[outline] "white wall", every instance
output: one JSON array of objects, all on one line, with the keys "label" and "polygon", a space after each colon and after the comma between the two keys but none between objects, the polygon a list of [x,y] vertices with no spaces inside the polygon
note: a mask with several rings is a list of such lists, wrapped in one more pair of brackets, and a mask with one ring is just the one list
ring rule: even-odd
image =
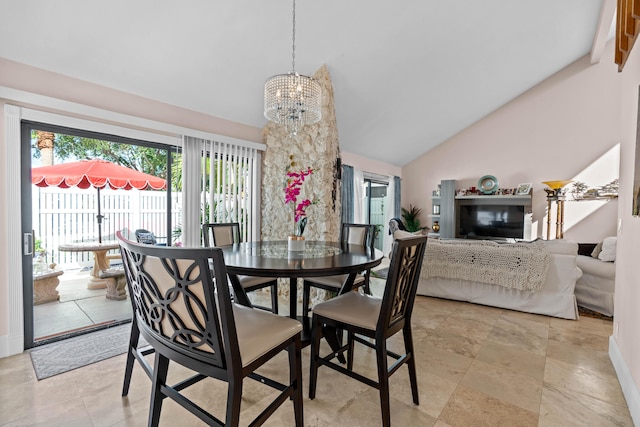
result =
[{"label": "white wall", "polygon": [[397,166],[374,160],[368,158],[344,151],[342,151],[341,154],[342,163],[348,165],[365,172],[369,172],[386,176],[397,176],[402,177],[402,168]]},{"label": "white wall", "polygon": [[[613,46],[609,45],[601,63],[591,67],[588,56],[581,59],[466,129],[403,168],[402,205],[412,204],[431,212],[430,195],[441,179],[456,179],[461,188],[476,186],[479,178],[487,174],[496,176],[500,187],[512,188],[521,183],[533,183],[533,199],[534,235],[545,236],[546,195],[542,181],[589,178],[588,184],[594,186],[605,184],[618,175],[616,151],[620,138],[618,130],[620,111],[617,68],[611,59]],[[579,206],[567,206],[565,218],[565,237],[578,241],[591,242],[615,233],[615,202],[588,214],[586,225],[575,229],[567,228],[572,222],[572,211]],[[590,170],[595,167],[600,170],[597,174]],[[423,222],[430,223],[426,216]],[[556,236],[553,227],[551,236]]]},{"label": "white wall", "polygon": [[[587,56],[576,62],[403,168],[403,204],[411,203],[430,211],[430,193],[441,179],[457,179],[463,188],[473,185],[485,174],[496,175],[501,187],[514,187],[519,183],[532,182],[534,186],[534,221],[538,221],[538,235],[542,235],[546,204],[542,181],[566,179],[602,179],[604,182],[587,182],[593,185],[607,184],[611,176],[620,175],[620,198],[613,202],[583,202],[567,203],[565,222],[570,227],[564,237],[581,242],[595,242],[607,235],[616,235],[618,218],[622,220],[617,247],[614,334],[610,342],[610,354],[635,423],[640,426],[640,342],[638,335],[640,295],[638,260],[640,252],[640,218],[631,216],[638,101],[638,87],[640,83],[640,48],[636,47],[621,74],[613,62],[613,43],[609,42],[599,64],[590,65]],[[583,210],[594,209],[586,214]]]},{"label": "white wall", "polygon": [[[640,352],[640,339],[638,339],[638,327],[640,323],[640,273],[637,265],[640,254],[640,217],[631,217],[635,157],[640,155],[637,151],[636,140],[638,133],[638,111],[640,76],[640,49],[637,42],[635,48],[627,61],[624,72],[615,76],[620,82],[621,112],[619,126],[621,133],[621,160],[620,165],[621,189],[618,216],[621,222],[618,236],[616,270],[616,288],[614,304],[614,334],[610,343],[610,353],[628,403],[636,426],[640,424]],[[620,355],[622,360],[615,359],[615,355]],[[630,379],[623,375],[631,375]]]}]

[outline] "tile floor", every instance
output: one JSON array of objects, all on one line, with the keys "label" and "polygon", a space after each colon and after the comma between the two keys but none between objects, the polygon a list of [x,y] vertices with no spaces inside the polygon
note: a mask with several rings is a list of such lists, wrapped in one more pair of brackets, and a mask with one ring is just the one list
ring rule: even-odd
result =
[{"label": "tile floor", "polygon": [[[420,397],[420,406],[412,405],[408,377],[404,366],[391,379],[392,399],[391,403],[392,425],[397,426],[457,427],[462,426],[554,426],[633,426],[632,421],[607,352],[608,338],[612,331],[612,321],[583,317],[577,322],[458,302],[417,296],[413,319]],[[140,368],[136,366],[129,397],[120,397],[125,359],[122,355],[41,381],[35,379],[29,355],[25,353],[0,360],[0,426],[141,426],[146,425],[150,383]],[[320,368],[317,394],[314,400],[307,399],[309,347],[303,350],[304,417],[306,426],[380,426],[377,391],[327,368]],[[213,379],[194,386],[187,394],[221,417],[227,385]],[[272,393],[264,386],[247,379],[244,386],[242,424],[246,425],[252,415],[261,409]],[[164,405],[161,422],[163,426],[202,426],[200,421],[172,402],[168,401]],[[371,350],[363,349],[356,353],[355,369],[368,375],[375,374],[375,360]],[[293,406],[286,402],[266,424],[270,426],[293,426]],[[266,366],[262,372],[278,376],[286,375],[287,360],[284,354]],[[169,374],[175,380],[187,374],[183,368],[172,366]],[[390,348],[402,346],[399,334],[390,340]]]},{"label": "tile floor", "polygon": [[90,327],[104,323],[122,321],[131,318],[131,304],[128,299],[120,301],[110,300],[105,297],[106,289],[88,290],[86,286],[89,279],[89,270],[68,269],[60,277],[60,283],[57,288],[60,297],[59,301],[42,304],[34,306],[34,337],[36,341],[45,338],[76,330]]}]

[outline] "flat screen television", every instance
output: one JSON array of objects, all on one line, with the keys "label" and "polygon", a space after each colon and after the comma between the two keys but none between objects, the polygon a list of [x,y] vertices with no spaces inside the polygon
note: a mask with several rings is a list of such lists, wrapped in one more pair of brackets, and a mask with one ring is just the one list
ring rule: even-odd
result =
[{"label": "flat screen television", "polygon": [[456,232],[456,237],[460,238],[479,239],[523,239],[525,230],[525,206],[511,205],[460,205],[458,211],[458,222]]}]

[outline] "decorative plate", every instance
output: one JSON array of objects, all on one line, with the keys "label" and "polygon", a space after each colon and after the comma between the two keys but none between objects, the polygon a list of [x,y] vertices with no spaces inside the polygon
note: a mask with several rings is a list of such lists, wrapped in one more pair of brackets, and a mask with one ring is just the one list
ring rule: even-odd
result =
[{"label": "decorative plate", "polygon": [[498,188],[498,182],[495,176],[489,175],[484,175],[478,182],[478,187],[480,191],[484,194],[493,194]]}]

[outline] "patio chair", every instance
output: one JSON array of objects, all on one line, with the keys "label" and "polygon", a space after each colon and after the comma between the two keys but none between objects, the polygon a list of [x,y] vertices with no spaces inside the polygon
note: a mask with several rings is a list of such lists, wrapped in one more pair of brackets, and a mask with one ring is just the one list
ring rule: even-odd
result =
[{"label": "patio chair", "polygon": [[168,245],[165,243],[158,243],[157,238],[153,232],[145,229],[137,229],[134,233],[136,237],[137,242],[140,243],[152,245],[164,246]]},{"label": "patio chair", "polygon": [[[427,240],[427,236],[417,236],[394,241],[391,262],[384,292],[382,299],[354,292],[349,292],[316,305],[313,311],[309,392],[309,398],[314,400],[316,392],[318,367],[324,365],[379,390],[383,425],[390,426],[389,377],[406,363],[408,367],[413,403],[419,405],[416,371],[411,328],[411,316]],[[354,353],[354,346],[356,342],[375,349],[378,375],[377,381],[371,379],[353,371]],[[347,332],[347,344],[336,351],[323,357],[319,356],[320,340],[323,335],[323,327],[334,329],[339,328]],[[388,350],[386,346],[387,339],[402,330],[405,347],[405,354],[401,355]],[[347,368],[332,361],[335,357],[347,351]],[[387,356],[397,360],[392,366],[388,367]]]},{"label": "patio chair", "polygon": [[[243,382],[246,376],[280,391],[250,425],[261,425],[286,401],[293,400],[295,426],[303,426],[303,414],[301,360],[301,323],[295,320],[232,303],[222,250],[218,248],[180,248],[152,246],[131,242],[118,235],[128,282],[131,286],[135,309],[135,321],[141,335],[156,350],[148,425],[155,426],[159,424],[164,398],[170,398],[209,425],[238,426],[240,418]],[[214,378],[228,383],[226,413],[223,421],[184,395],[182,391],[206,378]],[[289,376],[286,385],[254,372],[283,351],[288,351]],[[177,363],[197,373],[173,386],[166,384],[169,362]],[[211,400],[221,397],[213,395]]]},{"label": "patio chair", "polygon": [[[310,298],[310,288],[314,287],[336,293],[339,293],[348,277],[347,273],[340,275],[326,276],[307,278],[303,281],[303,314],[306,318],[309,312]],[[341,229],[340,238],[340,242],[344,244],[354,244],[369,247],[372,252],[374,250],[375,230],[375,225],[343,223]],[[370,287],[370,270],[366,270],[363,274],[358,274],[355,278],[352,288],[354,289],[363,286],[366,294],[371,294]]]},{"label": "patio chair", "polygon": [[[218,246],[225,246],[240,242],[240,232],[239,223],[235,222],[231,223],[206,223],[202,225],[204,247]],[[257,308],[269,311],[278,315],[278,296],[277,279],[267,277],[232,275],[229,280],[237,280],[240,286],[246,293],[265,288],[270,286],[271,302],[271,308],[253,304]]]}]

